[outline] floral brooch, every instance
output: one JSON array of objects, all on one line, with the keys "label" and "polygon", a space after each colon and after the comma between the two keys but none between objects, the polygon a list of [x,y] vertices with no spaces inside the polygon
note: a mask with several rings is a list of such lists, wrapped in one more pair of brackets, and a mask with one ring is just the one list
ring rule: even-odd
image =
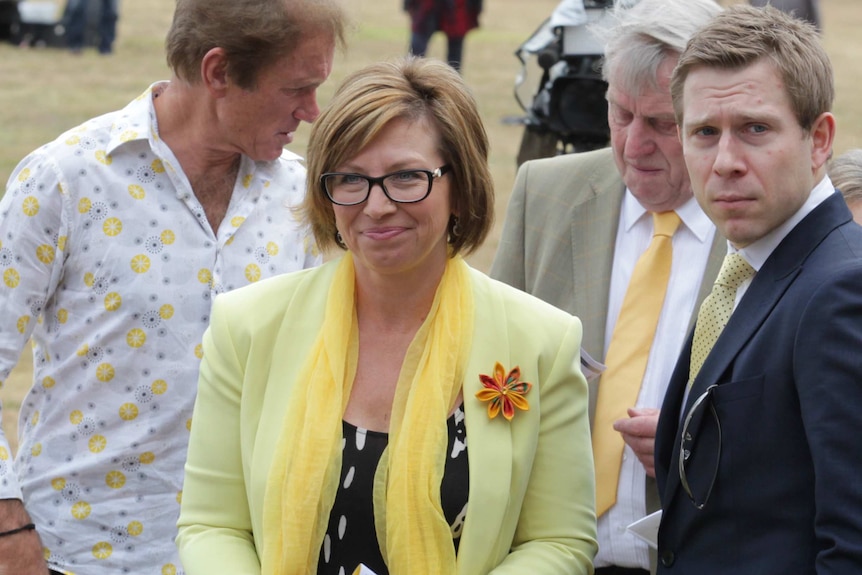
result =
[{"label": "floral brooch", "polygon": [[497,361],[493,373],[493,377],[483,374],[479,376],[484,388],[475,394],[479,400],[488,402],[488,416],[493,420],[502,410],[503,416],[510,422],[514,416],[516,407],[525,411],[529,410],[529,404],[524,396],[531,390],[533,384],[519,380],[521,376],[520,369],[517,365],[506,375],[505,368]]}]

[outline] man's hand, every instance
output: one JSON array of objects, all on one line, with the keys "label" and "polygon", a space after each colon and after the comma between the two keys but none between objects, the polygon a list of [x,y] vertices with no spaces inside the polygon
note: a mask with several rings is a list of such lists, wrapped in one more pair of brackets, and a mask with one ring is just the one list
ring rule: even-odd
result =
[{"label": "man's hand", "polygon": [[[43,547],[39,536],[35,530],[27,530],[0,538],[0,575],[48,575],[48,568],[44,558]],[[0,501],[0,532],[8,531],[29,524],[31,520],[21,501],[17,499],[5,499]]]},{"label": "man's hand", "polygon": [[622,434],[624,440],[632,449],[644,467],[647,475],[654,478],[655,474],[654,451],[656,433],[660,410],[653,408],[629,408],[627,411],[629,418],[620,419],[614,422],[613,428]]}]

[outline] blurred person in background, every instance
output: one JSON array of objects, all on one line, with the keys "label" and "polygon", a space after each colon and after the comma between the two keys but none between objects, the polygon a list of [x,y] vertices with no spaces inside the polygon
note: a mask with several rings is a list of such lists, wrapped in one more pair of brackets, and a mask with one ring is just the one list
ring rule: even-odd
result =
[{"label": "blurred person in background", "polygon": [[419,56],[425,56],[429,41],[435,32],[440,31],[447,36],[447,62],[461,72],[465,37],[469,31],[479,26],[478,18],[482,10],[482,0],[404,0],[404,10],[409,13],[411,22],[411,34],[410,53]]},{"label": "blurred person in background", "polygon": [[831,160],[828,166],[828,174],[837,190],[841,192],[857,223],[862,224],[862,149],[858,148],[849,150]]},{"label": "blurred person in background", "polygon": [[595,544],[594,487],[587,412],[587,385],[577,363],[582,328],[577,318],[469,268],[462,257],[479,246],[493,224],[493,184],[488,165],[488,140],[472,94],[454,69],[439,61],[409,57],[361,69],[346,79],[312,129],[308,151],[308,185],[303,212],[321,246],[341,246],[345,253],[316,269],[281,276],[219,297],[215,304],[211,326],[206,336],[177,542],[187,574],[351,574],[360,562],[380,575],[418,573],[438,575],[521,574],[591,574]]},{"label": "blurred person in background", "polygon": [[[588,355],[607,364],[606,371],[590,384],[596,481],[599,549],[595,564],[599,575],[642,574],[655,570],[656,558],[645,543],[625,528],[660,507],[654,476],[653,441],[666,385],[700,301],[708,294],[724,253],[724,242],[694,199],[676,128],[669,86],[671,73],[688,38],[721,9],[713,0],[643,0],[629,9],[616,5],[608,26],[594,29],[606,42],[603,76],[606,81],[611,148],[526,162],[519,170],[490,275],[580,317],[584,323],[584,347]],[[664,280],[648,292],[642,288],[663,273]]]},{"label": "blurred person in background", "polygon": [[0,573],[43,575],[48,572],[96,575],[181,573],[174,538],[182,493],[183,472],[203,338],[217,294],[272,276],[317,265],[322,261],[309,232],[291,213],[304,194],[305,171],[300,157],[284,149],[301,122],[312,122],[319,113],[315,91],[329,77],[335,48],[344,41],[345,15],[337,0],[178,0],[166,43],[171,80],[153,84],[125,108],[85,122],[28,155],[11,174],[0,207],[0,380],[6,379],[32,336],[35,378],[20,410],[18,455],[13,463],[6,438],[0,438]]},{"label": "blurred person in background", "polygon": [[[65,11],[64,19],[66,24],[67,47],[74,53],[79,53],[84,48],[88,25],[90,19],[89,10],[95,3],[88,0],[68,0]],[[112,54],[116,33],[116,26],[119,16],[119,0],[99,0],[98,5],[99,11],[96,30],[98,38],[97,47],[99,53],[105,55]]]},{"label": "blurred person in background", "polygon": [[750,5],[757,7],[761,7],[769,5],[785,12],[791,13],[794,17],[805,20],[814,25],[820,31],[822,31],[822,24],[820,6],[819,0],[749,0]]}]

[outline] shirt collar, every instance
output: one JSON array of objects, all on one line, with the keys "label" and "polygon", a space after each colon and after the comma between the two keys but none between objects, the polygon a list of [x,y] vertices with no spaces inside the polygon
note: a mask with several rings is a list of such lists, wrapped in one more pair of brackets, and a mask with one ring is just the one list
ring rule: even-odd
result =
[{"label": "shirt collar", "polygon": [[[159,81],[150,85],[145,91],[126,106],[122,111],[122,120],[111,126],[110,139],[106,148],[106,154],[109,155],[122,145],[136,140],[149,140],[152,148],[158,148],[155,144],[160,138],[154,100],[169,85],[169,81]],[[285,148],[282,152],[282,158],[288,160],[302,160],[301,156]],[[255,162],[258,166],[271,165],[271,162]]]},{"label": "shirt collar", "polygon": [[114,123],[111,128],[109,141],[106,147],[106,154],[110,155],[119,147],[129,142],[140,140],[147,140],[151,137],[155,140],[159,139],[157,122],[153,98],[153,94],[160,92],[168,85],[167,81],[153,83],[143,93],[128,104],[121,112],[121,119]]},{"label": "shirt collar", "polygon": [[798,223],[819,205],[835,192],[834,186],[828,176],[824,176],[819,183],[815,186],[802,206],[789,218],[783,223],[763,237],[743,248],[738,251],[728,240],[728,253],[740,253],[747,262],[758,272],[773,251]]},{"label": "shirt collar", "polygon": [[[714,226],[698,204],[694,197],[690,197],[687,201],[675,210],[685,227],[689,229],[700,242],[705,242]],[[622,223],[627,234],[635,224],[642,218],[646,217],[649,213],[634,196],[630,190],[626,189],[622,207]]]}]

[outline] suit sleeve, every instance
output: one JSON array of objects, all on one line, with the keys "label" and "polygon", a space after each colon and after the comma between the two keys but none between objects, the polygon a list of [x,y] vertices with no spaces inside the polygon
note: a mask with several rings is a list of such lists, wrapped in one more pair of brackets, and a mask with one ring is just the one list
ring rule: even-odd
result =
[{"label": "suit sleeve", "polygon": [[232,338],[232,332],[220,296],[215,302],[210,326],[203,339],[203,355],[186,465],[177,543],[185,572],[189,575],[207,575],[213,573],[229,573],[239,575],[259,575],[260,567],[252,534],[252,528],[241,456],[240,409],[242,383],[244,376],[244,357]]},{"label": "suit sleeve", "polygon": [[526,292],[525,249],[525,242],[526,224],[525,220],[526,200],[526,181],[530,163],[528,161],[519,168],[506,213],[505,220],[499,245],[495,255],[489,275],[493,278]]},{"label": "suit sleeve", "polygon": [[862,295],[862,266],[857,265],[840,273],[835,281],[830,281],[817,290],[806,307],[801,319],[794,351],[794,365],[802,417],[814,467],[816,518],[814,527],[820,550],[815,565],[817,574],[838,574],[858,572],[862,569],[862,541],[858,538],[862,530],[862,491],[859,478],[862,473],[862,423]]},{"label": "suit sleeve", "polygon": [[582,332],[580,320],[573,318],[547,371],[541,369],[540,424],[535,456],[510,554],[491,573],[495,575],[522,575],[527,572],[536,575],[571,574],[589,574],[593,572],[592,561],[597,549],[596,532],[594,473],[588,418],[587,384],[580,370],[578,359]]}]

